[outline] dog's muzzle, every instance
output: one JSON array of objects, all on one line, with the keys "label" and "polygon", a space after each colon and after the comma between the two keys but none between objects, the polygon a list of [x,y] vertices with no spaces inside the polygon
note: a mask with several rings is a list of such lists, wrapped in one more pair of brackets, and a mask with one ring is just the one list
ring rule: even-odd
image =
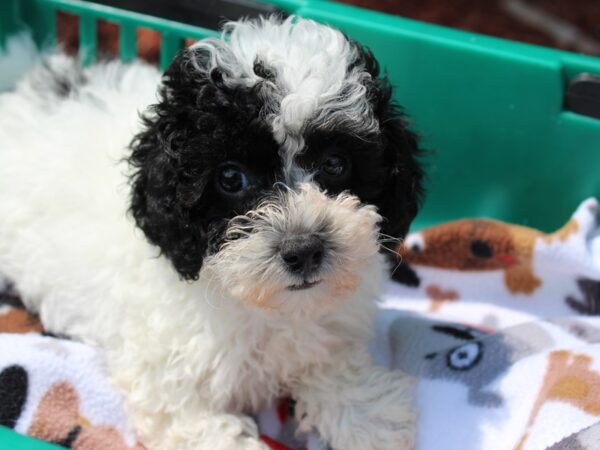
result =
[{"label": "dog's muzzle", "polygon": [[330,198],[314,184],[302,183],[297,190],[281,190],[255,209],[231,221],[226,235],[237,237],[226,241],[221,250],[207,261],[207,268],[231,295],[246,304],[264,309],[287,309],[297,307],[302,308],[309,303],[319,303],[319,308],[347,297],[356,290],[360,282],[361,271],[378,252],[378,224],[381,218],[376,212],[374,207],[362,205],[357,197],[345,193]]}]

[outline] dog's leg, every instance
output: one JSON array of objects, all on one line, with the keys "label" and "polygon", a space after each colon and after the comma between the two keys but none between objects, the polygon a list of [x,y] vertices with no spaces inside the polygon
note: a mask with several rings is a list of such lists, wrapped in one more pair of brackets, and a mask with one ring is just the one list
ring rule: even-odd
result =
[{"label": "dog's leg", "polygon": [[[110,359],[111,381],[124,393],[127,414],[138,437],[148,450],[269,450],[268,446],[259,439],[257,424],[251,417],[240,413],[231,413],[224,404],[220,405],[210,401],[211,396],[207,391],[207,386],[196,376],[186,373],[186,369],[175,362],[171,362],[172,368],[161,360],[153,361],[125,357]],[[123,355],[129,352],[118,352]],[[187,371],[191,370],[188,364]]]},{"label": "dog's leg", "polygon": [[297,400],[296,415],[303,431],[316,430],[324,440],[336,450],[405,450],[413,448],[416,419],[412,404],[414,388],[414,380],[403,373],[373,366],[369,356],[364,351],[359,354],[350,354],[345,358],[336,358],[337,365],[332,365],[314,372],[303,380],[301,385],[294,394]]},{"label": "dog's leg", "polygon": [[170,413],[151,411],[141,411],[130,407],[129,412],[133,416],[133,420],[142,442],[148,450],[269,450],[268,446],[258,438],[257,425],[250,416],[222,413],[213,413],[197,408],[185,408]]}]

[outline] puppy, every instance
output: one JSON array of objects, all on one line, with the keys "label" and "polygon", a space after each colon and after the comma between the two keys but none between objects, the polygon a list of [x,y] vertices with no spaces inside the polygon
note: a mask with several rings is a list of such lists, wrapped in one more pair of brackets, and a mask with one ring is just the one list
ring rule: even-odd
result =
[{"label": "puppy", "polygon": [[316,430],[335,450],[410,449],[416,420],[411,405],[412,383],[405,375],[373,366],[365,347],[371,335],[375,302],[388,269],[379,238],[402,238],[417,211],[422,174],[418,161],[418,144],[391,102],[391,89],[371,53],[339,32],[309,20],[270,18],[226,24],[222,38],[204,40],[180,52],[164,75],[140,63],[125,65],[115,62],[82,69],[65,56],[56,55],[22,81],[17,90],[0,98],[0,272],[10,277],[47,328],[105,348],[112,380],[124,393],[134,427],[148,449],[265,449],[248,414],[287,394],[297,400],[296,414],[302,430]]}]

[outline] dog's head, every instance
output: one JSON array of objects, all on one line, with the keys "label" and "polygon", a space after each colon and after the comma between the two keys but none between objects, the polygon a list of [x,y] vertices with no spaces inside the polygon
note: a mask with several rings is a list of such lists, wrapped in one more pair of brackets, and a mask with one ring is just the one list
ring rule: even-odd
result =
[{"label": "dog's head", "polygon": [[276,308],[292,297],[323,301],[344,298],[357,288],[360,271],[376,257],[380,243],[378,237],[403,238],[418,209],[422,175],[418,160],[417,140],[391,102],[391,88],[370,51],[335,30],[306,19],[269,19],[228,23],[221,38],[204,40],[180,52],[164,75],[158,103],[144,116],[144,130],[135,138],[130,162],[134,165],[132,211],[138,225],[169,259],[184,279],[197,279],[201,270],[208,270],[232,296],[254,306]]}]

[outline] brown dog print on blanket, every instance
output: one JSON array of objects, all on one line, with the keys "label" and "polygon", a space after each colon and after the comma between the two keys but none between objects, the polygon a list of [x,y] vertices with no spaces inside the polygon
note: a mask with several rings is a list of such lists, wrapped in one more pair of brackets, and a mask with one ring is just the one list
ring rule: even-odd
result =
[{"label": "brown dog print on blanket", "polygon": [[128,446],[123,436],[114,428],[110,426],[92,424],[84,417],[79,412],[80,403],[79,396],[75,388],[69,382],[60,382],[53,385],[44,396],[39,404],[28,432],[30,436],[76,450],[144,450],[143,446],[137,442],[133,447]]},{"label": "brown dog print on blanket", "polygon": [[397,248],[403,267],[399,268],[393,276],[397,281],[410,280],[409,285],[418,286],[419,282],[415,279],[416,275],[405,265],[425,266],[462,271],[486,271],[503,270],[506,288],[512,293],[532,294],[542,283],[533,270],[533,256],[536,240],[540,238],[547,242],[564,241],[579,229],[577,222],[572,220],[556,232],[548,235],[530,228],[486,219],[466,219],[446,223],[409,235],[404,243]]},{"label": "brown dog print on blanket", "polygon": [[41,324],[26,311],[25,310],[11,307],[6,307],[0,306],[0,333],[17,333],[40,332],[43,330]]},{"label": "brown dog print on blanket", "polygon": [[426,293],[429,298],[431,302],[428,312],[435,313],[433,312],[438,312],[441,307],[444,303],[457,301],[459,299],[459,295],[456,291],[451,289],[447,290],[442,289],[441,287],[435,284],[427,285]]},{"label": "brown dog print on blanket", "polygon": [[562,228],[551,234],[546,235],[542,237],[545,243],[549,244],[557,241],[561,242],[565,242],[570,236],[575,234],[579,231],[580,227],[577,221],[571,218]]},{"label": "brown dog print on blanket", "polygon": [[593,416],[600,416],[600,373],[591,369],[592,359],[589,355],[581,353],[575,353],[565,350],[550,352],[548,366],[540,391],[534,404],[527,424],[527,428],[515,450],[520,450],[528,437],[529,431],[544,404],[551,401],[565,402]]},{"label": "brown dog print on blanket", "polygon": [[8,283],[0,293],[0,333],[18,333],[39,332],[44,331],[40,322],[35,316],[27,312],[18,295],[12,286]]}]

